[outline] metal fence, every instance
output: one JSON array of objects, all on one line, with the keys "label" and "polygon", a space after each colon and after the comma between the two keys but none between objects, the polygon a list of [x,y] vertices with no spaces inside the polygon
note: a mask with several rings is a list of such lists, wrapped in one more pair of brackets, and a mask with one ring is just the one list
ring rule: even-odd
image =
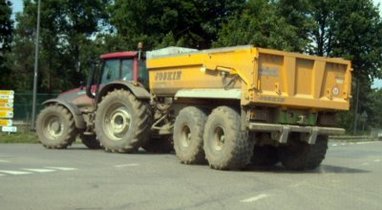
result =
[{"label": "metal fence", "polygon": [[[32,119],[32,108],[33,96],[32,92],[15,92],[14,99],[14,114],[13,121],[20,124],[30,124]],[[49,99],[57,97],[58,94],[46,93],[39,93],[37,94],[36,103],[36,111],[37,115],[43,107],[42,102]]]}]

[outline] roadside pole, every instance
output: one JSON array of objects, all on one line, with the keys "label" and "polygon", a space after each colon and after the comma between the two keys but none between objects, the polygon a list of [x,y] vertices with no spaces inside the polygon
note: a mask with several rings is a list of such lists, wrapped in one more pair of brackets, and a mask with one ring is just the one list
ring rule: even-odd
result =
[{"label": "roadside pole", "polygon": [[35,49],[35,55],[34,72],[33,91],[32,113],[32,115],[31,130],[35,130],[35,126],[36,110],[36,105],[37,89],[38,71],[38,67],[39,47],[39,42],[40,22],[40,16],[41,0],[38,0],[37,22],[36,30]]}]

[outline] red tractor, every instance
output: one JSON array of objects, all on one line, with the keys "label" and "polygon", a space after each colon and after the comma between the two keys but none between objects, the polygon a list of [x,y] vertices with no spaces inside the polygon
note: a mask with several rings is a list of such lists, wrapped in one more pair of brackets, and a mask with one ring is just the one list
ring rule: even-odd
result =
[{"label": "red tractor", "polygon": [[[79,88],[62,93],[56,98],[44,102],[45,107],[40,113],[37,118],[36,127],[37,133],[41,142],[46,148],[57,149],[62,149],[66,148],[74,142],[78,136],[85,145],[91,149],[96,149],[104,147],[106,151],[117,152],[133,152],[142,147],[151,152],[169,152],[172,148],[170,134],[155,138],[151,131],[153,116],[162,117],[157,114],[152,114],[150,103],[151,96],[148,90],[148,73],[141,51],[129,51],[125,52],[110,53],[100,56],[101,64],[99,68],[93,68],[89,77],[86,87],[82,86]],[[161,134],[166,133],[162,128]],[[154,139],[151,143],[149,140],[152,137]]]}]

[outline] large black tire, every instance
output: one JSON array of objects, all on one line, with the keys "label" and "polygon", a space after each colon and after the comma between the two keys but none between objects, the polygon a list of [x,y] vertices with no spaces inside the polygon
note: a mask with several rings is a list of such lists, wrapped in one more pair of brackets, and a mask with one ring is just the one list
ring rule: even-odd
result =
[{"label": "large black tire", "polygon": [[205,163],[205,157],[203,149],[203,133],[205,124],[207,117],[204,111],[196,107],[191,106],[182,109],[177,116],[175,121],[173,137],[174,143],[174,148],[177,156],[182,163],[187,164],[200,164]]},{"label": "large black tire", "polygon": [[251,163],[255,166],[263,167],[272,166],[278,163],[279,161],[278,152],[278,148],[274,146],[269,145],[259,146],[255,145],[254,148],[253,157],[252,155]]},{"label": "large black tire", "polygon": [[36,129],[39,139],[43,146],[49,149],[65,149],[74,142],[77,134],[77,132],[73,118],[72,114],[68,110],[62,106],[58,105],[49,105],[42,110],[39,114],[37,118],[36,125]]},{"label": "large black tire", "polygon": [[95,119],[95,132],[101,144],[105,149],[107,151],[112,152],[129,153],[137,151],[139,147],[143,145],[147,142],[150,135],[151,121],[151,111],[148,102],[139,100],[132,94],[128,91],[124,90],[115,90],[108,93],[99,104]]},{"label": "large black tire", "polygon": [[171,153],[174,149],[173,142],[172,138],[173,139],[172,135],[166,135],[164,136],[156,137],[152,137],[149,142],[142,146],[147,152],[152,153]]},{"label": "large black tire", "polygon": [[208,117],[204,133],[204,150],[206,154],[206,157],[211,168],[222,170],[236,170],[244,168],[249,163],[253,153],[254,141],[249,140],[247,132],[241,130],[241,118],[237,111],[227,106],[222,106],[213,110],[213,111]]},{"label": "large black tire", "polygon": [[100,143],[96,138],[96,135],[88,135],[80,134],[80,136],[79,136],[81,140],[81,141],[87,148],[96,150],[97,149],[101,149],[102,147]]},{"label": "large black tire", "polygon": [[281,147],[279,150],[279,156],[283,166],[290,170],[312,170],[318,167],[324,159],[325,157],[328,146],[328,136],[323,136],[318,136],[315,144],[310,145],[306,142],[301,141],[296,139],[290,139],[287,146]]}]

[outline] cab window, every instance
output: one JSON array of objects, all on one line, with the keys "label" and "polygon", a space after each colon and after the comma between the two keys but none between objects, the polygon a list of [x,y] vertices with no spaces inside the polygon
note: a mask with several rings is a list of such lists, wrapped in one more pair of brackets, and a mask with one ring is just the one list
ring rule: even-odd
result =
[{"label": "cab window", "polygon": [[133,79],[133,59],[126,59],[122,60],[122,66],[121,79],[123,80],[132,81]]},{"label": "cab window", "polygon": [[102,77],[101,84],[105,84],[119,79],[120,77],[120,60],[106,60],[104,64],[103,73]]}]

